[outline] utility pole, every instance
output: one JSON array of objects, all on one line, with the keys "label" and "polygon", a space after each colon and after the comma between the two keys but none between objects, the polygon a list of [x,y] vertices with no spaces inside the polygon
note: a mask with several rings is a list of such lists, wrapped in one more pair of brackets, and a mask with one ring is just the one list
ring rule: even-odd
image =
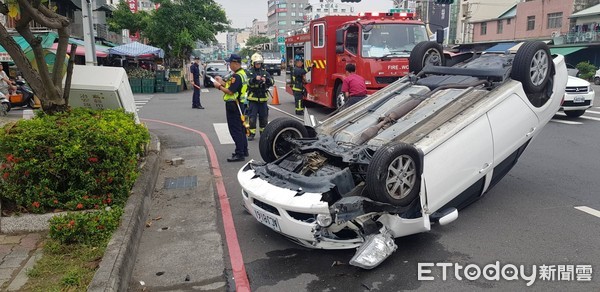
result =
[{"label": "utility pole", "polygon": [[85,51],[85,55],[86,65],[91,66],[97,65],[97,60],[96,55],[94,33],[93,29],[92,12],[92,0],[82,0],[82,12],[84,35]]}]

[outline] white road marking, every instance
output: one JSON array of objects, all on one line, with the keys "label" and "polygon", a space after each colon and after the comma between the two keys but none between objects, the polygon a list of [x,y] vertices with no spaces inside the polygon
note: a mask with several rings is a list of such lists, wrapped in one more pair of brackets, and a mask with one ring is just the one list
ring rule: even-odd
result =
[{"label": "white road marking", "polygon": [[227,123],[212,123],[220,143],[221,144],[235,144],[232,138],[228,129]]},{"label": "white road marking", "polygon": [[594,209],[586,206],[578,206],[573,208],[584,212],[597,217],[600,218],[600,211]]},{"label": "white road marking", "polygon": [[600,111],[595,111],[587,110],[586,113],[600,114]]},{"label": "white road marking", "polygon": [[278,108],[271,105],[268,105],[269,108],[275,110],[291,117],[300,120],[298,121],[304,122],[304,119],[299,117],[299,116],[294,115],[284,111]]},{"label": "white road marking", "polygon": [[584,123],[572,121],[561,120],[555,119],[553,119],[551,120],[550,121],[558,123],[566,124],[571,125],[579,125]]},{"label": "white road marking", "polygon": [[285,85],[286,82],[285,81],[275,80],[275,82],[284,83]]},{"label": "white road marking", "polygon": [[142,101],[136,101],[138,100],[134,101],[136,105],[137,104],[142,104],[142,105],[147,103],[150,101],[146,100]]},{"label": "white road marking", "polygon": [[286,87],[278,87],[282,89],[286,89]]},{"label": "white road marking", "polygon": [[[596,121],[600,121],[600,118],[591,117],[585,116],[581,116],[578,118],[583,119],[592,120]],[[556,115],[565,116],[566,116],[566,114],[562,112],[557,112]]]},{"label": "white road marking", "polygon": [[202,91],[200,92],[206,92],[204,93],[209,92],[209,90],[204,88],[200,90]]}]

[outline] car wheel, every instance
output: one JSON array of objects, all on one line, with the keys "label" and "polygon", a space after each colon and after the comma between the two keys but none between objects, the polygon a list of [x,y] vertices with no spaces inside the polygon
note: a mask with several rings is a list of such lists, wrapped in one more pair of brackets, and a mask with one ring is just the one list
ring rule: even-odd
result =
[{"label": "car wheel", "polygon": [[340,83],[338,83],[335,88],[334,92],[335,102],[335,108],[338,109],[342,107],[345,104],[346,100],[346,99],[342,91],[341,92],[342,84]]},{"label": "car wheel", "polygon": [[286,154],[294,148],[294,144],[290,142],[290,139],[296,139],[306,137],[308,137],[308,131],[300,122],[292,118],[282,117],[283,118],[278,118],[270,122],[260,136],[259,147],[259,151],[263,160],[268,163],[273,161]]},{"label": "car wheel", "polygon": [[511,71],[511,78],[522,83],[523,88],[526,93],[539,93],[543,91],[550,77],[553,64],[548,46],[544,43],[539,41],[533,42],[526,42],[519,48],[513,61],[513,65]]},{"label": "car wheel", "polygon": [[564,111],[564,112],[568,117],[575,118],[582,116],[585,112],[585,110],[572,110],[568,111]]},{"label": "car wheel", "polygon": [[376,151],[367,169],[366,186],[369,196],[374,200],[395,205],[403,206],[407,206],[418,196],[420,188],[421,164],[417,150],[413,146],[399,142],[392,142],[383,146]]},{"label": "car wheel", "polygon": [[594,84],[596,85],[600,85],[600,77],[595,77],[594,80]]},{"label": "car wheel", "polygon": [[418,43],[412,50],[410,54],[409,61],[409,72],[417,73],[421,71],[426,65],[445,66],[445,60],[442,47],[437,42],[427,41]]}]

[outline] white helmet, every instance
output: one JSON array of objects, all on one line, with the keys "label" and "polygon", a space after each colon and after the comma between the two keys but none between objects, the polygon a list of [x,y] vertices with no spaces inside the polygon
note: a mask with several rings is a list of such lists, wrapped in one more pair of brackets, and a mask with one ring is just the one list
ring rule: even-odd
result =
[{"label": "white helmet", "polygon": [[262,55],[261,55],[258,53],[254,53],[251,58],[252,65],[254,65],[256,63],[263,63],[264,61]]}]

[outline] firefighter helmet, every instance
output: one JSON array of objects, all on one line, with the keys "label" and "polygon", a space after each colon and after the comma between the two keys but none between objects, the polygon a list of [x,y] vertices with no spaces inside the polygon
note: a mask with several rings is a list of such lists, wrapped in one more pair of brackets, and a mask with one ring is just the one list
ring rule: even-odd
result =
[{"label": "firefighter helmet", "polygon": [[251,60],[253,66],[256,63],[263,63],[264,61],[262,55],[258,54],[260,53],[256,53],[252,55]]}]

